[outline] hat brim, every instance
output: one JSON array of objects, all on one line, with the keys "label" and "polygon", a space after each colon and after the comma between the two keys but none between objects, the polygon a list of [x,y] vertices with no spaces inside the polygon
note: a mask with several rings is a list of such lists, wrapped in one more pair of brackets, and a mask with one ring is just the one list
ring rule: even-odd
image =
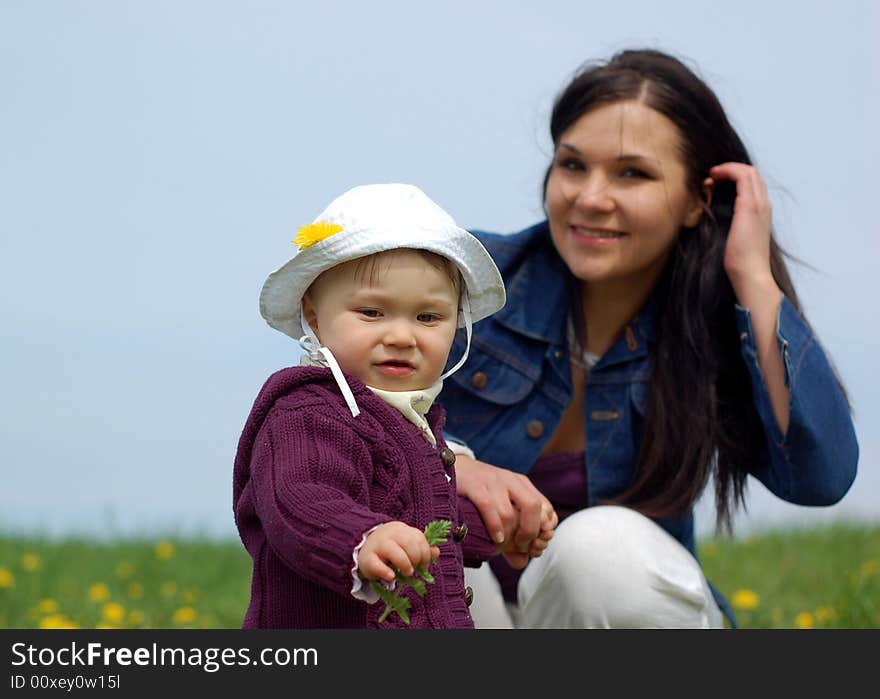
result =
[{"label": "hat brim", "polygon": [[451,260],[460,272],[466,288],[474,323],[495,313],[503,307],[506,299],[503,281],[497,268],[488,253],[479,241],[467,231],[456,226],[447,226],[413,231],[410,227],[397,231],[385,231],[379,239],[371,230],[346,230],[323,240],[303,250],[269,276],[262,288],[260,296],[260,312],[270,326],[296,339],[302,336],[301,315],[302,297],[317,277],[326,270],[354,259],[394,249],[405,248],[430,251]]}]

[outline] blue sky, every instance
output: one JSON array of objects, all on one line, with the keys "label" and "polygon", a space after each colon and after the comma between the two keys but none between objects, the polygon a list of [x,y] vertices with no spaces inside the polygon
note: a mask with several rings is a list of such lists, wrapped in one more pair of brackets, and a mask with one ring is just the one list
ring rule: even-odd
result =
[{"label": "blue sky", "polygon": [[684,58],[715,88],[770,185],[780,242],[812,267],[793,270],[808,316],[839,369],[853,400],[862,450],[858,480],[843,504],[820,511],[780,503],[754,482],[751,513],[741,527],[880,513],[878,416],[880,336],[872,307],[880,292],[876,269],[880,256],[873,173],[880,156],[876,126],[880,121],[880,13],[875,2],[735,3],[450,2],[446,3],[142,2],[58,1],[0,3],[0,283],[2,290],[0,429],[4,451],[0,528],[29,531],[111,533],[169,530],[235,536],[231,510],[231,466],[240,428],[264,378],[296,357],[292,341],[264,325],[256,305],[264,277],[289,257],[291,234],[341,192],[356,184],[395,180],[416,183],[467,227],[513,232],[540,219],[539,184],[550,150],[546,123],[553,98],[580,63],[632,45],[661,48]]}]

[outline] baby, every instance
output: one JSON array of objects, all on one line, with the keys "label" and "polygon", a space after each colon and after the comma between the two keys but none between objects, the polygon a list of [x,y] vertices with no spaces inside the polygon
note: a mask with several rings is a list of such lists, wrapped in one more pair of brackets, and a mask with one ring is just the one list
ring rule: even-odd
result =
[{"label": "baby", "polygon": [[[270,325],[298,340],[305,351],[301,366],[284,369],[270,377],[257,398],[239,442],[234,475],[234,502],[237,527],[254,564],[251,597],[244,628],[388,628],[407,624],[403,615],[382,616],[385,608],[370,581],[381,581],[380,591],[392,588],[397,578],[430,568],[433,581],[420,596],[411,586],[397,591],[408,599],[409,628],[472,628],[468,607],[472,593],[464,586],[463,565],[476,566],[497,552],[474,506],[456,494],[454,454],[444,443],[442,407],[433,402],[446,378],[464,363],[468,349],[452,368],[444,372],[457,328],[464,327],[469,347],[471,324],[501,309],[506,298],[500,274],[483,246],[415,186],[388,184],[357,187],[336,198],[311,224],[299,229],[297,255],[267,279],[261,295],[261,313]],[[543,514],[541,534],[530,545],[530,556],[540,556],[552,536],[557,516],[549,509]],[[423,530],[432,520],[452,521],[452,540],[432,547]]]}]

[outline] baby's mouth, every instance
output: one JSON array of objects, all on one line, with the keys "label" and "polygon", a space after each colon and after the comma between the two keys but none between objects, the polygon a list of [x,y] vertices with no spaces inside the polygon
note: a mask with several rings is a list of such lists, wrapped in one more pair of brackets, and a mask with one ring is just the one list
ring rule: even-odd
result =
[{"label": "baby's mouth", "polygon": [[411,363],[403,360],[388,360],[375,364],[376,368],[383,373],[394,376],[405,376],[415,371],[415,369]]}]

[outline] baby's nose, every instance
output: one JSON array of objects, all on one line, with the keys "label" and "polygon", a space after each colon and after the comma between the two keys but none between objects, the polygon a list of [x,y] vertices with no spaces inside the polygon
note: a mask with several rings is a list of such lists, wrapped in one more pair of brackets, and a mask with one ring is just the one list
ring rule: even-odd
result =
[{"label": "baby's nose", "polygon": [[403,320],[399,320],[389,323],[383,341],[385,345],[400,346],[414,346],[416,343],[414,334],[410,323]]}]

